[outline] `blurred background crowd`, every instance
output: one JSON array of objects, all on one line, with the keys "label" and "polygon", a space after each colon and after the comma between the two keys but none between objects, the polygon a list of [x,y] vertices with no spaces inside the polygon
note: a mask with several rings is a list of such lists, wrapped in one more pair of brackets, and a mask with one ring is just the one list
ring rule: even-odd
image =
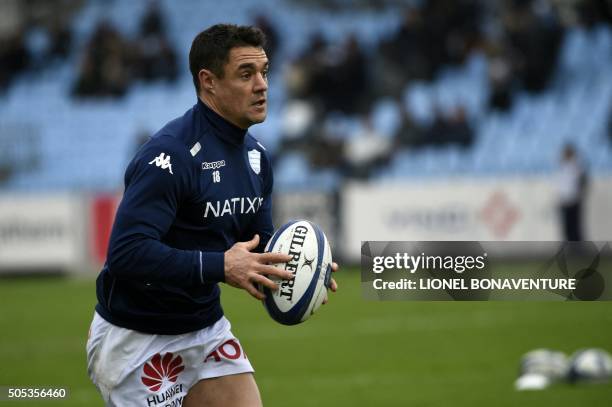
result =
[{"label": "blurred background crowd", "polygon": [[612,172],[612,6],[608,0],[461,0],[265,1],[255,4],[242,0],[229,0],[214,5],[194,0],[166,1],[60,0],[2,0],[0,8],[0,186],[9,190],[71,189],[120,190],[123,170],[136,147],[166,122],[180,114],[196,101],[186,61],[192,38],[205,27],[218,22],[251,23],[263,28],[268,37],[267,52],[272,64],[269,117],[266,123],[253,127],[251,132],[263,142],[276,160],[277,187],[333,190],[350,178],[377,180],[438,177],[454,175],[531,174],[554,170],[563,145],[573,144],[592,172]]}]

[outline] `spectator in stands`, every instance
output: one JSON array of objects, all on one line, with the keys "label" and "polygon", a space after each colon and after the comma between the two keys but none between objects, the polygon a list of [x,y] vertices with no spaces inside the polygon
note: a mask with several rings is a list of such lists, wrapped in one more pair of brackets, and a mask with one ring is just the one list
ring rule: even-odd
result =
[{"label": "spectator in stands", "polygon": [[423,129],[413,120],[412,116],[406,106],[400,102],[400,106],[402,106],[401,113],[401,121],[397,131],[394,137],[394,143],[397,148],[405,147],[416,148],[422,146],[425,142],[424,137],[425,137]]},{"label": "spectator in stands", "polygon": [[361,128],[347,140],[344,146],[344,160],[350,175],[357,178],[367,179],[370,175],[372,170],[387,162],[392,154],[392,144],[390,139],[382,135],[376,131],[369,116],[364,116]]},{"label": "spectator in stands", "polygon": [[569,144],[564,147],[562,153],[560,170],[558,175],[557,184],[559,199],[561,220],[564,239],[568,241],[583,241],[583,222],[582,217],[583,205],[586,197],[588,184],[588,176],[586,171],[578,156],[576,149],[573,145]]},{"label": "spectator in stands", "polygon": [[317,124],[314,119],[316,115],[314,107],[306,101],[295,99],[285,103],[281,114],[281,139],[279,145],[279,150],[278,154],[282,154],[287,151],[294,150],[305,150],[311,142],[312,135]]},{"label": "spectator in stands", "polygon": [[446,135],[449,130],[448,127],[448,123],[443,113],[438,106],[434,110],[434,119],[429,127],[426,131],[425,135],[424,144],[429,145],[443,145]]},{"label": "spectator in stands", "polygon": [[79,0],[15,1],[6,1],[0,1],[0,91],[5,90],[16,76],[28,70],[38,73],[50,66],[57,59],[64,59],[68,54],[71,42],[71,32],[69,22],[78,6]]},{"label": "spectator in stands", "polygon": [[316,127],[313,131],[310,139],[308,140],[308,144],[303,147],[303,151],[306,151],[308,159],[313,169],[331,169],[340,170],[343,163],[343,157],[344,143],[342,140],[336,139],[327,134],[324,129],[320,127]]},{"label": "spectator in stands", "polygon": [[317,109],[325,112],[337,110],[349,114],[357,113],[364,110],[364,103],[368,98],[370,90],[369,79],[367,71],[368,60],[361,49],[356,36],[352,35],[348,37],[342,47],[331,52],[325,39],[320,33],[315,33],[311,38],[310,44],[306,51],[291,65],[287,76],[291,96],[295,98],[301,98],[309,101],[315,105]]},{"label": "spectator in stands", "polygon": [[135,43],[136,53],[134,64],[134,76],[145,81],[153,81],[159,79],[170,81],[176,80],[178,76],[178,69],[177,56],[168,39],[166,33],[165,24],[161,10],[157,2],[151,2],[140,24],[140,33]]},{"label": "spectator in stands", "polygon": [[612,5],[609,0],[582,0],[576,5],[577,7],[581,23],[589,29],[600,23],[612,24]]},{"label": "spectator in stands", "polygon": [[513,57],[514,69],[521,79],[525,88],[533,92],[540,92],[546,88],[556,65],[563,33],[552,8],[536,7],[535,3],[528,1],[516,1],[511,9],[507,11],[505,22],[506,35],[515,51]]},{"label": "spectator in stands", "polygon": [[67,59],[72,43],[72,32],[69,24],[68,17],[60,15],[53,19],[48,29],[49,31],[50,41],[49,58]]},{"label": "spectator in stands", "polygon": [[98,26],[88,44],[80,69],[79,77],[73,87],[73,94],[80,97],[103,96],[122,96],[126,91],[130,82],[128,59],[128,44],[110,22],[102,21]]},{"label": "spectator in stands", "polygon": [[31,23],[28,29],[27,46],[31,57],[32,63],[31,68],[37,72],[40,72],[67,58],[70,50],[72,39],[72,32],[69,24],[70,18],[70,12],[64,12],[60,11],[53,14],[49,9],[40,19]]},{"label": "spectator in stands", "polygon": [[434,121],[426,134],[425,144],[442,146],[449,144],[458,145],[465,148],[470,146],[473,142],[474,134],[467,120],[466,112],[464,106],[458,106],[447,116],[438,108],[436,108]]},{"label": "spectator in stands", "polygon": [[317,97],[328,84],[330,80],[328,77],[327,69],[329,57],[329,53],[327,49],[328,44],[324,36],[319,32],[315,32],[310,39],[309,44],[303,53],[294,61],[290,64],[286,78],[288,90],[291,97],[304,99],[313,103],[317,103]]},{"label": "spectator in stands", "polygon": [[176,80],[178,76],[178,66],[176,53],[166,37],[162,36],[152,36],[142,37],[137,40],[137,59],[135,62],[135,77],[147,81],[152,81],[160,79],[172,82]]},{"label": "spectator in stands", "polygon": [[435,0],[427,2],[424,6],[425,17],[430,21],[427,25],[429,32],[438,42],[438,50],[434,47],[428,45],[427,49],[435,60],[434,68],[436,72],[444,63],[454,65],[463,63],[473,48],[480,43],[480,27],[482,16],[482,2],[467,0]]},{"label": "spectator in stands", "polygon": [[279,37],[276,29],[270,20],[266,15],[260,14],[255,17],[255,23],[254,25],[264,32],[267,40],[265,47],[266,54],[271,61],[275,59],[274,57],[278,49],[279,45]]},{"label": "spectator in stands", "polygon": [[472,145],[474,137],[474,133],[467,119],[466,109],[463,106],[459,105],[453,111],[448,119],[447,124],[448,132],[446,135],[445,142],[458,145],[464,148],[468,148]]},{"label": "spectator in stands", "polygon": [[174,81],[178,76],[178,62],[176,54],[167,37],[163,15],[157,2],[151,2],[140,23],[140,31],[135,41],[130,41],[122,36],[109,21],[100,22],[87,46],[81,65],[79,76],[73,87],[73,94],[80,97],[123,96],[134,79],[141,79],[147,81],[161,80]]},{"label": "spectator in stands", "polygon": [[501,48],[491,50],[491,54],[489,57],[488,76],[491,89],[489,99],[489,107],[496,110],[507,111],[511,108],[512,102],[512,83],[513,79],[512,70],[512,65],[508,54],[503,52]]},{"label": "spectator in stands", "polygon": [[362,51],[355,35],[350,35],[346,40],[342,48],[342,52],[339,60],[333,61],[331,66],[328,67],[329,77],[329,82],[327,87],[322,89],[321,97],[327,110],[336,110],[351,114],[359,113],[365,111],[367,107],[364,103],[370,91],[369,79],[366,69],[368,62],[366,56]]},{"label": "spectator in stands", "polygon": [[[377,68],[379,85],[392,94],[403,87],[408,81],[416,79],[431,80],[440,68],[445,64],[453,64],[462,63],[474,47],[480,43],[480,21],[482,17],[481,3],[467,0],[431,0],[418,7],[410,7],[406,9],[402,23],[397,31],[387,40],[381,42],[378,48],[377,56],[384,61],[384,67]],[[391,77],[395,84],[385,83]]]},{"label": "spectator in stands", "polygon": [[433,77],[443,65],[462,63],[473,46],[479,43],[480,31],[480,22],[482,14],[482,3],[470,0],[431,0],[423,4],[423,14],[426,24],[426,43],[424,49],[430,64],[429,79]]},{"label": "spectator in stands", "polygon": [[0,40],[0,91],[5,90],[14,77],[25,70],[29,66],[30,60],[30,56],[25,44],[24,37],[24,32],[21,30]]},{"label": "spectator in stands", "polygon": [[410,7],[405,11],[402,23],[397,32],[388,39],[380,43],[378,49],[378,56],[383,62],[383,71],[378,76],[379,82],[388,80],[392,81],[387,86],[381,84],[387,90],[387,94],[398,91],[411,79],[426,79],[431,71],[428,58],[425,53],[425,48],[427,44],[427,34],[425,30],[425,24],[420,8]]},{"label": "spectator in stands", "polygon": [[161,10],[158,1],[150,1],[147,9],[141,20],[140,25],[140,36],[144,37],[151,36],[160,36],[165,35],[165,24]]}]

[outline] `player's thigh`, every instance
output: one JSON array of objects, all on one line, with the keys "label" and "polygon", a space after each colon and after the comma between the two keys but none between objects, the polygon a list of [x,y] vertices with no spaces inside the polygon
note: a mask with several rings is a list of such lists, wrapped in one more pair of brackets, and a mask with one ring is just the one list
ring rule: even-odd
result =
[{"label": "player's thigh", "polygon": [[256,407],[263,406],[258,388],[252,373],[241,373],[237,374],[200,380],[189,391],[183,402],[183,407]]}]

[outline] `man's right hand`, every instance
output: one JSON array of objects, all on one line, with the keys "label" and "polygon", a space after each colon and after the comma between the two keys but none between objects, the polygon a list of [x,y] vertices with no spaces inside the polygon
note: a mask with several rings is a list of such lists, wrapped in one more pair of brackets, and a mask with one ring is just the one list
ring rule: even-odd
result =
[{"label": "man's right hand", "polygon": [[257,299],[261,300],[265,298],[265,295],[257,289],[256,284],[260,284],[269,288],[274,291],[278,289],[278,285],[266,277],[268,275],[273,275],[285,280],[289,280],[294,278],[293,274],[282,269],[275,267],[269,264],[284,263],[288,261],[293,257],[288,255],[276,253],[255,253],[251,252],[259,245],[259,235],[256,234],[251,241],[235,243],[224,255],[225,282],[233,287],[245,289],[250,294]]}]

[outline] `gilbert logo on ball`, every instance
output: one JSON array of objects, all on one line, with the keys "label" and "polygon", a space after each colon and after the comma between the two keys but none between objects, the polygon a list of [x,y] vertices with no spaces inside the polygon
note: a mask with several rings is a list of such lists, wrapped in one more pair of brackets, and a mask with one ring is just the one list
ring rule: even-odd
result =
[{"label": "gilbert logo on ball", "polygon": [[289,254],[293,258],[286,263],[274,265],[294,274],[295,278],[291,280],[282,280],[272,276],[268,277],[279,285],[279,290],[273,292],[268,287],[263,288],[266,298],[263,302],[266,309],[274,320],[285,325],[295,325],[308,319],[320,306],[326,297],[330,285],[332,256],[331,251],[327,237],[317,225],[305,220],[289,221],[275,232],[265,248],[266,252]]}]

